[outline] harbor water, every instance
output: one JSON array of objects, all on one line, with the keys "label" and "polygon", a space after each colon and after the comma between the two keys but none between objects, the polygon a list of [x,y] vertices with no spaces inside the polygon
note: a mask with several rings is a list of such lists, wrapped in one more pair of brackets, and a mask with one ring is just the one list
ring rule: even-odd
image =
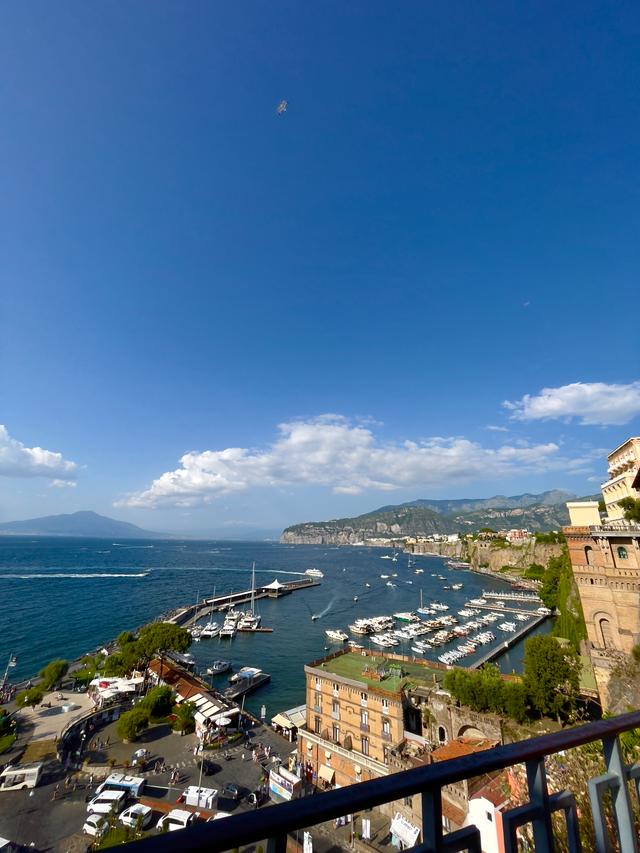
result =
[{"label": "harbor water", "polygon": [[[234,640],[202,640],[190,649],[202,671],[215,659],[229,659],[235,670],[242,666],[256,666],[271,674],[271,682],[246,700],[248,709],[257,714],[264,703],[268,715],[305,702],[304,665],[340,647],[326,640],[325,629],[347,627],[358,617],[385,615],[419,608],[421,590],[424,603],[437,600],[448,605],[453,616],[471,598],[478,597],[483,590],[507,590],[508,583],[463,569],[450,569],[443,558],[418,556],[410,567],[407,555],[399,553],[396,561],[381,558],[394,554],[388,549],[357,547],[295,546],[264,542],[149,541],[5,537],[0,540],[0,678],[10,654],[17,656],[17,666],[9,671],[14,682],[34,675],[49,660],[60,657],[71,659],[100,647],[125,629],[133,629],[174,608],[195,603],[197,599],[251,588],[251,563],[256,563],[256,585],[299,578],[312,566],[324,572],[321,584],[278,599],[256,602],[264,626],[273,627],[273,633],[237,634]],[[495,661],[505,673],[520,670],[524,643],[518,644]],[[391,650],[411,654],[410,642]],[[213,685],[224,689],[227,676],[218,676]],[[490,625],[499,643],[508,637]],[[458,641],[428,654],[433,659]],[[550,619],[534,632],[550,631]],[[442,589],[455,583],[463,583],[461,590]],[[474,662],[472,656],[460,660],[459,666]],[[221,623],[222,614],[213,617]]]}]

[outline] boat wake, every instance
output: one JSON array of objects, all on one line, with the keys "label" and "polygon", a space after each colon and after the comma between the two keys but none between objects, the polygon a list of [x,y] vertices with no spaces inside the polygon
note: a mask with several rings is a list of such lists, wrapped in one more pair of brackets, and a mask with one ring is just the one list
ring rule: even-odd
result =
[{"label": "boat wake", "polygon": [[141,578],[149,576],[150,571],[138,573],[108,573],[104,572],[100,573],[64,573],[60,572],[48,573],[8,574],[0,574],[1,579],[23,579],[27,580],[34,579],[81,579],[104,578]]},{"label": "boat wake", "polygon": [[316,614],[313,614],[312,617],[315,620],[324,617],[330,610],[334,602],[333,598],[329,603],[325,608],[325,609],[320,612]]}]

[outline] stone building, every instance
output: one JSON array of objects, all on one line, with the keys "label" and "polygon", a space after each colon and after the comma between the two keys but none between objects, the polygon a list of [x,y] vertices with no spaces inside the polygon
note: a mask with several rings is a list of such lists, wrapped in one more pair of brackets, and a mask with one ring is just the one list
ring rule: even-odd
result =
[{"label": "stone building", "polygon": [[609,455],[609,479],[601,486],[607,513],[602,518],[596,501],[567,503],[571,524],[564,529],[573,571],[582,605],[593,664],[603,706],[606,707],[608,673],[617,653],[629,654],[640,641],[640,524],[625,520],[618,501],[623,497],[640,498],[640,438],[631,438]]},{"label": "stone building", "polygon": [[[306,666],[306,725],[299,730],[298,760],[311,769],[319,788],[341,787],[396,772],[437,759],[437,750],[451,743],[451,749],[482,750],[503,740],[500,721],[492,715],[476,714],[465,708],[460,708],[440,684],[447,667],[390,653],[382,655],[363,650],[359,652],[343,650]],[[443,799],[443,822],[447,830],[462,826],[467,813],[468,791],[454,791]],[[411,825],[421,828],[420,797],[415,797],[381,807],[392,823],[399,815]]]}]

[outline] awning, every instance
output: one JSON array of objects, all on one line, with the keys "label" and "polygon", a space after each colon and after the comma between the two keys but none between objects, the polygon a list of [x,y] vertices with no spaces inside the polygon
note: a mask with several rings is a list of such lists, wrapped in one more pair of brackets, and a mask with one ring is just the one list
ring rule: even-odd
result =
[{"label": "awning", "polygon": [[295,728],[294,723],[282,714],[278,714],[272,718],[272,723],[283,728],[288,728],[286,729]]},{"label": "awning", "polygon": [[203,716],[200,712],[196,712],[194,715],[194,719],[201,724],[205,724],[207,720],[207,718]]},{"label": "awning", "polygon": [[320,779],[321,779],[329,784],[333,783],[335,775],[334,769],[321,763],[318,774]]},{"label": "awning", "polygon": [[396,813],[390,825],[390,832],[400,840],[405,847],[413,847],[420,832],[420,829],[412,824],[400,813]]}]

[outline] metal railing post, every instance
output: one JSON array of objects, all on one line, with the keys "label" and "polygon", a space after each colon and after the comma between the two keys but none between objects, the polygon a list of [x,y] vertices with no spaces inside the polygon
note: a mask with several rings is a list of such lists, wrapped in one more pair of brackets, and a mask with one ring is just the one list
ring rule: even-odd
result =
[{"label": "metal railing post", "polygon": [[423,843],[420,848],[426,853],[438,853],[441,851],[442,833],[442,812],[441,791],[439,787],[436,788],[429,788],[421,793],[422,825]]},{"label": "metal railing post", "polygon": [[612,788],[612,797],[618,836],[620,843],[620,849],[626,853],[638,853],[638,844],[633,822],[633,816],[627,784],[627,769],[623,759],[619,741],[617,737],[603,739],[603,747],[607,772],[614,775],[620,783]]},{"label": "metal railing post", "polygon": [[554,853],[555,848],[551,820],[551,815],[544,757],[535,761],[526,762],[526,770],[530,801],[535,810],[535,814],[531,821],[533,830],[534,842],[536,853]]},{"label": "metal railing post", "polygon": [[286,853],[287,847],[287,833],[283,833],[272,837],[267,840],[266,853]]}]

